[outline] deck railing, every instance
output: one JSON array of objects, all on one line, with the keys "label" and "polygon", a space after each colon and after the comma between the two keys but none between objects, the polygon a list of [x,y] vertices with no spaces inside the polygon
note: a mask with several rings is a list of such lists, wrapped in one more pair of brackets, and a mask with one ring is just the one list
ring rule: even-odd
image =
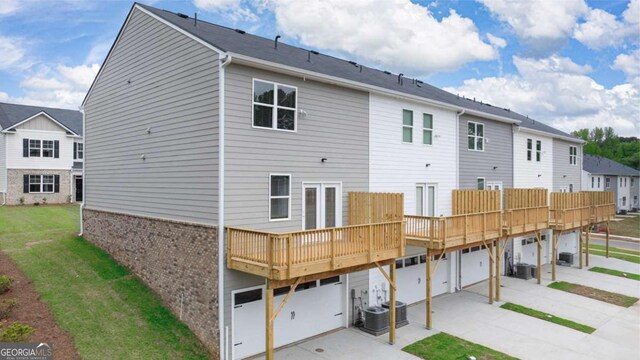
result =
[{"label": "deck railing", "polygon": [[282,233],[276,233],[227,227],[227,263],[229,268],[235,269],[267,277],[271,279],[281,280],[375,262],[390,259],[404,255],[405,248],[403,228],[403,221],[388,222]]},{"label": "deck railing", "polygon": [[566,230],[578,228],[588,225],[590,221],[590,207],[584,206],[580,207],[565,209],[553,209],[549,211],[550,219],[549,221],[551,226],[559,230]]},{"label": "deck railing", "polygon": [[481,241],[483,239],[491,239],[500,235],[502,230],[502,212],[500,210],[478,213],[456,215],[444,217],[430,217],[410,215],[405,215],[406,227],[405,231],[407,239],[418,242],[422,241],[435,248],[444,248]]},{"label": "deck railing", "polygon": [[615,204],[605,204],[601,205],[591,205],[591,222],[595,224],[595,223],[599,223],[608,221],[615,217]]},{"label": "deck railing", "polygon": [[533,231],[545,229],[549,228],[549,206],[537,206],[504,210],[503,219],[503,228],[507,235],[510,236],[518,234],[522,234]]}]

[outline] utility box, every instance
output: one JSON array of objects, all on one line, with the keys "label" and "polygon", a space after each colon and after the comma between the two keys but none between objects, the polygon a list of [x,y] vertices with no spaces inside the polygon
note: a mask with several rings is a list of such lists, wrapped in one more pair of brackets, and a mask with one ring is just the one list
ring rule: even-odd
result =
[{"label": "utility box", "polygon": [[528,280],[532,278],[531,273],[530,265],[525,263],[518,263],[516,266],[516,276],[521,279]]},{"label": "utility box", "polygon": [[572,263],[573,265],[574,258],[574,254],[567,252],[563,252],[559,254],[559,260],[571,265]]},{"label": "utility box", "polygon": [[[396,302],[396,328],[398,328],[409,324],[407,316],[407,304],[403,302],[397,301]],[[389,309],[389,301],[382,303],[382,307],[386,309]]]},{"label": "utility box", "polygon": [[389,318],[389,310],[382,307],[374,306],[373,307],[369,307],[364,310],[364,326],[362,330],[373,335],[377,336],[388,332]]}]

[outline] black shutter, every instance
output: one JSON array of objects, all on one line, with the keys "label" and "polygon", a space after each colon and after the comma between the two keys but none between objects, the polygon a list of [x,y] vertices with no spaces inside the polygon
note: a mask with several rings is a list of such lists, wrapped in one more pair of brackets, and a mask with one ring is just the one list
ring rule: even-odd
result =
[{"label": "black shutter", "polygon": [[23,157],[29,157],[29,139],[25,139],[27,138],[23,139]]},{"label": "black shutter", "polygon": [[60,176],[58,175],[54,175],[54,191],[55,193],[59,193],[60,191]]},{"label": "black shutter", "polygon": [[74,142],[73,151],[73,158],[74,160],[77,159],[77,144],[78,143]]},{"label": "black shutter", "polygon": [[54,158],[59,158],[59,142],[60,141],[56,140],[54,142]]},{"label": "black shutter", "polygon": [[23,175],[23,193],[29,193],[29,175]]}]

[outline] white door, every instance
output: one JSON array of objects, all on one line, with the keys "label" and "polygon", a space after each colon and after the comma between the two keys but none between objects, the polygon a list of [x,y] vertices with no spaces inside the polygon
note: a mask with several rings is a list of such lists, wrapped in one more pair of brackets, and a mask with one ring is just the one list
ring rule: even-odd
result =
[{"label": "white door", "polygon": [[[397,299],[408,304],[415,303],[426,299],[426,255],[415,255],[396,260],[397,276]],[[435,296],[444,293],[448,291],[448,260],[445,255],[441,261],[436,272],[432,277],[432,295]],[[436,257],[432,262],[432,266],[435,266]]]},{"label": "white door", "polygon": [[342,225],[342,198],[341,187],[339,183],[303,183],[303,211],[302,215],[303,229],[308,230],[322,228],[338,227]]},{"label": "white door", "polygon": [[462,255],[460,256],[461,262],[461,278],[462,286],[465,287],[484,280],[489,277],[489,255],[482,245],[468,249],[462,250]]},{"label": "white door", "polygon": [[[341,277],[335,277],[316,281],[300,284],[276,319],[274,325],[274,346],[279,347],[344,326],[346,315],[344,304],[345,294],[345,284]],[[264,286],[240,290],[232,292],[233,310],[232,318],[233,326],[233,359],[240,359],[261,353],[265,351],[265,317]],[[274,298],[274,308],[278,307],[290,289],[288,288],[277,289]]]}]

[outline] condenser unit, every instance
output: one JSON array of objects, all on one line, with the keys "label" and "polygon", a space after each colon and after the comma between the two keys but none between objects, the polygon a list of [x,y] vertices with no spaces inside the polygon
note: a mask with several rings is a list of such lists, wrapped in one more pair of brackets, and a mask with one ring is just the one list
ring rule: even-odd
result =
[{"label": "condenser unit", "polygon": [[566,263],[570,265],[573,264],[574,254],[567,252],[563,252],[559,254],[559,260]]},{"label": "condenser unit", "polygon": [[[397,301],[396,302],[396,328],[402,327],[403,326],[408,325],[407,312],[407,304],[403,302]],[[382,302],[382,307],[386,309],[389,309],[389,303],[391,302],[384,302],[383,304]]]},{"label": "condenser unit", "polygon": [[364,310],[364,327],[361,329],[366,332],[377,336],[387,332],[389,323],[389,310],[382,307],[375,306],[373,307],[369,307]]},{"label": "condenser unit", "polygon": [[531,272],[530,265],[525,263],[518,263],[516,266],[516,277],[526,280],[532,279],[531,278]]}]

